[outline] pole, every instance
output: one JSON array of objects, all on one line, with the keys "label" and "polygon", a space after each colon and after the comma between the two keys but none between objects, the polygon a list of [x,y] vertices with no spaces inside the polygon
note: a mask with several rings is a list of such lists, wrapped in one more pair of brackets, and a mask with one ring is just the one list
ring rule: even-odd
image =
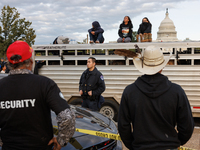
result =
[{"label": "pole", "polygon": [[88,43],[88,33],[87,35],[87,45]]}]

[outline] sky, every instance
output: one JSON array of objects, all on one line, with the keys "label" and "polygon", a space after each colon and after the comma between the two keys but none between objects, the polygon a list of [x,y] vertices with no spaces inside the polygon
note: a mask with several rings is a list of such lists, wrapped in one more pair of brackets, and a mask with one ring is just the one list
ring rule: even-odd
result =
[{"label": "sky", "polygon": [[36,34],[35,45],[43,45],[52,44],[55,38],[61,35],[68,37],[77,41],[82,42],[86,38],[88,33],[88,29],[91,28],[93,21],[99,21],[100,25],[104,29],[104,33],[105,43],[108,43],[110,41],[115,41],[119,38],[118,33],[119,25],[122,23],[124,16],[128,16],[131,18],[133,25],[133,31],[137,31],[143,17],[148,17],[152,25],[152,38],[156,41],[158,29],[162,20],[165,18],[166,8],[170,9],[169,10],[169,18],[173,21],[176,28],[177,34],[177,39],[182,40],[189,38],[192,40],[200,40],[200,21],[199,17],[200,13],[200,0],[161,0],[157,1],[153,0],[87,0],[19,0],[0,0],[0,8],[2,9],[4,5],[8,5],[16,8],[20,14],[20,18],[25,18],[32,23],[31,27],[35,30]]}]

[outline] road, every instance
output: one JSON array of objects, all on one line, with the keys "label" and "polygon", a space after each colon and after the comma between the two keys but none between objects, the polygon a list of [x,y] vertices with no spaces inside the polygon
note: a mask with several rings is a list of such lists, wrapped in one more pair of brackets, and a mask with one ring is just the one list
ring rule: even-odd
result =
[{"label": "road", "polygon": [[[183,147],[192,148],[187,150],[191,150],[193,149],[197,150],[200,150],[200,118],[194,118],[195,124],[195,128],[192,136],[190,140],[184,145],[183,146]],[[129,150],[124,146],[123,146],[123,150]]]},{"label": "road", "polygon": [[200,118],[194,118],[195,124],[195,128],[193,134],[191,138],[184,146],[190,148],[198,150],[200,150]]}]

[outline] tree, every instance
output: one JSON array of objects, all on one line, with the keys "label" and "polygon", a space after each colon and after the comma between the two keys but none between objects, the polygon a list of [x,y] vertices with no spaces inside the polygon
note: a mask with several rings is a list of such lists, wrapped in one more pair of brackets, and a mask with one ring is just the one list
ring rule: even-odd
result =
[{"label": "tree", "polygon": [[136,35],[137,37],[137,31],[133,31],[132,34],[132,38],[131,42],[137,42]]},{"label": "tree", "polygon": [[87,44],[87,38],[86,38],[82,40],[84,41],[82,42],[77,42],[77,44]]},{"label": "tree", "polygon": [[0,20],[1,24],[0,29],[0,51],[1,55],[5,56],[6,51],[9,45],[13,43],[14,41],[19,40],[26,41],[30,46],[34,44],[36,36],[35,34],[35,30],[32,30],[34,29],[30,27],[32,23],[33,22],[26,21],[25,18],[21,19],[19,18],[20,16],[20,14],[15,7],[5,6],[4,6],[1,12]]}]

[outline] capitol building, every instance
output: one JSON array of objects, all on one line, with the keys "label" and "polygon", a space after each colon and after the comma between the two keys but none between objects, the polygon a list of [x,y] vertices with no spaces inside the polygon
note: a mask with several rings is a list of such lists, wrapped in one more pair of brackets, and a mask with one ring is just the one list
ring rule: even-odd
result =
[{"label": "capitol building", "polygon": [[157,37],[156,42],[160,42],[175,41],[179,41],[177,37],[177,33],[175,29],[175,26],[173,22],[169,17],[168,8],[166,11],[166,16],[164,20],[160,23],[159,30],[157,33]]}]

